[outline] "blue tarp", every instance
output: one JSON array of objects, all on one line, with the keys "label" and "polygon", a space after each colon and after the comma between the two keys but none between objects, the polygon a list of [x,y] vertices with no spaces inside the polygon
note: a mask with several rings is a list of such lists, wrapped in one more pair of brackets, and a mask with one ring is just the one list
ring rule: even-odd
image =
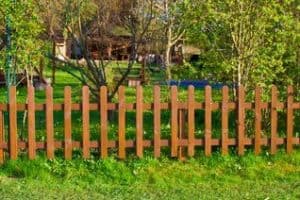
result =
[{"label": "blue tarp", "polygon": [[216,89],[220,89],[227,84],[219,83],[211,83],[207,80],[183,80],[179,81],[175,80],[170,80],[172,81],[167,81],[163,83],[168,85],[182,87],[187,87],[191,85],[198,89],[204,89],[205,87],[205,86],[209,85],[213,88]]}]

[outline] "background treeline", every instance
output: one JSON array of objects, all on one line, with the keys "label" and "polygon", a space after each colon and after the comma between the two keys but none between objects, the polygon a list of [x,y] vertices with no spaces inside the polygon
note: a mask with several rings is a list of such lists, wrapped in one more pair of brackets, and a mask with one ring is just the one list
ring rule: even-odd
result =
[{"label": "background treeline", "polygon": [[[76,39],[87,56],[84,58],[89,59],[85,43],[92,32],[102,38],[112,33],[117,28],[124,30],[130,35],[132,47],[131,56],[127,65],[129,72],[140,48],[144,48],[149,53],[157,53],[163,55],[165,67],[167,66],[166,75],[168,79],[206,79],[216,82],[243,84],[247,89],[251,89],[258,85],[268,89],[273,83],[281,87],[292,83],[297,89],[294,91],[299,91],[300,87],[300,0],[294,0],[113,0],[109,1],[103,0],[25,0],[2,0],[0,4],[0,64],[3,68],[8,57],[12,56],[12,65],[15,70],[25,69],[29,73],[33,72],[33,68],[45,61],[50,67],[55,64],[52,48],[52,43],[58,33],[62,35],[65,39],[70,38]],[[201,50],[199,57],[191,62],[187,58],[183,64],[172,64],[171,59],[171,50],[180,43],[187,45],[191,45]],[[107,84],[106,74],[108,65],[104,63],[93,65],[93,62],[87,62],[88,70],[92,71],[96,69],[102,77],[96,81],[98,86]],[[11,29],[11,46],[10,53],[7,53],[7,31],[6,27],[9,22]],[[145,41],[152,41],[150,45],[145,48]],[[89,80],[87,75],[84,80]],[[92,79],[88,82],[96,82]]]}]

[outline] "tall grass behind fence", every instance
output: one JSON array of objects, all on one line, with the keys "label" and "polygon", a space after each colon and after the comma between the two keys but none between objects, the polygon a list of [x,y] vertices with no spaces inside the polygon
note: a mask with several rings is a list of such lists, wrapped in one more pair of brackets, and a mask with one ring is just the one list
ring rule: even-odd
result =
[{"label": "tall grass behind fence", "polygon": [[[125,159],[128,153],[126,149],[135,149],[134,155],[142,158],[146,149],[151,147],[154,157],[160,157],[162,148],[170,148],[171,157],[177,157],[181,158],[185,156],[194,157],[196,148],[202,148],[206,156],[210,156],[215,147],[219,147],[223,155],[229,154],[229,147],[236,147],[238,155],[243,155],[246,148],[253,146],[256,154],[260,154],[263,147],[268,148],[271,154],[275,154],[280,146],[284,145],[287,153],[291,153],[295,147],[300,145],[300,139],[294,130],[294,111],[300,109],[300,102],[294,102],[293,87],[288,86],[286,102],[279,102],[277,86],[272,87],[270,102],[262,102],[262,91],[259,87],[255,89],[255,98],[253,102],[246,102],[244,86],[239,86],[237,93],[237,102],[230,101],[229,88],[225,86],[222,90],[222,102],[213,102],[211,86],[206,86],[204,102],[196,102],[195,97],[195,90],[191,85],[188,89],[188,94],[185,102],[178,102],[178,89],[175,85],[170,88],[170,102],[161,102],[161,92],[159,86],[153,86],[153,103],[145,103],[143,99],[143,87],[136,86],[136,103],[126,103],[125,87],[121,86],[118,91],[118,103],[107,102],[107,88],[102,86],[99,92],[99,103],[90,103],[89,87],[82,87],[82,103],[72,103],[72,92],[70,87],[65,87],[63,104],[53,102],[53,91],[52,87],[47,87],[45,103],[39,104],[35,103],[35,90],[31,85],[28,89],[28,103],[17,103],[16,92],[16,87],[10,87],[10,104],[0,104],[0,162],[3,163],[6,157],[13,160],[18,158],[21,152],[28,154],[29,159],[35,159],[37,151],[44,150],[48,159],[55,159],[55,153],[58,149],[63,150],[65,159],[72,159],[74,149],[80,149],[83,159],[91,158],[91,150],[98,152],[99,157],[103,158],[108,157],[111,149],[116,149],[117,155],[120,159]],[[135,111],[135,137],[130,140],[126,138],[126,111]],[[117,138],[110,140],[108,131],[109,119],[108,115],[110,111],[117,111],[118,117]],[[80,140],[74,140],[72,126],[72,112],[80,112],[82,116]],[[36,120],[42,121],[36,117],[36,112],[43,112],[45,117],[45,140],[37,140],[36,133]],[[55,136],[54,124],[56,111],[63,112],[63,130],[64,136],[62,140],[58,140]],[[90,114],[95,111],[100,112],[98,138],[92,141],[90,131],[91,119]],[[17,113],[27,111],[27,132],[26,139],[18,134],[18,122]],[[161,128],[161,116],[163,111],[170,111],[170,132],[167,139],[162,137]],[[145,121],[153,124],[152,138],[144,139],[144,115],[146,111],[153,113],[153,122]],[[195,133],[196,123],[200,123],[195,114],[199,110],[204,110],[204,137],[198,137]],[[220,112],[221,128],[220,137],[214,137],[212,133],[213,128],[213,114],[216,110]],[[248,111],[252,111],[254,115],[253,121],[254,127],[254,137],[249,137],[246,128],[246,116]],[[284,110],[286,126],[284,137],[278,133],[278,110]],[[270,134],[264,134],[262,125],[263,111],[269,111]],[[233,138],[229,133],[229,125],[235,123],[236,133]],[[232,111],[236,112],[234,121],[229,119]],[[8,115],[8,120],[4,120],[6,111]],[[5,125],[9,127],[6,133]]]}]

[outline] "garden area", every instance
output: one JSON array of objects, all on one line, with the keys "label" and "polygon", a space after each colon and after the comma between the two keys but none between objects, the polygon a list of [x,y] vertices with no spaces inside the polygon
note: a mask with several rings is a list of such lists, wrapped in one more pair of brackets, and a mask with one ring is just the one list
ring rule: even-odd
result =
[{"label": "garden area", "polygon": [[300,199],[300,5],[298,0],[279,1],[273,0],[232,0],[212,1],[190,0],[179,1],[163,0],[54,0],[0,0],[0,199],[181,199]]},{"label": "garden area", "polygon": [[[247,148],[244,156],[240,157],[236,154],[236,149],[231,147],[228,156],[222,156],[219,148],[215,148],[211,157],[205,156],[203,148],[196,148],[196,155],[183,161],[170,158],[170,152],[168,148],[163,148],[161,157],[157,159],[153,157],[153,150],[146,148],[142,159],[136,157],[131,149],[127,149],[128,157],[124,160],[118,160],[116,150],[111,149],[109,158],[100,160],[97,150],[91,150],[91,158],[87,160],[82,159],[81,150],[74,150],[72,161],[63,160],[63,150],[56,150],[54,160],[46,160],[45,151],[38,151],[36,159],[32,161],[28,160],[26,151],[21,151],[18,160],[7,161],[0,168],[0,181],[1,185],[0,194],[3,199],[90,199],[94,198],[105,199],[214,199],[295,199],[300,198],[300,155],[298,150],[289,156],[282,147],[276,155],[271,155],[268,149],[264,149],[260,156],[254,155],[254,148]],[[64,86],[68,85],[72,86],[72,95],[75,102],[81,102],[81,86],[78,81],[63,71],[57,71],[57,82],[54,86],[54,101],[62,104],[64,97],[63,92]],[[82,132],[82,120],[80,111],[74,111],[72,115],[72,139],[80,141]],[[45,113],[41,111],[36,111],[36,137],[39,142],[45,140]],[[135,120],[135,112],[126,112],[126,139],[134,139],[136,127]],[[100,125],[99,121],[100,117],[98,111],[91,112],[90,125],[91,139],[97,140],[99,136]],[[64,131],[63,112],[56,111],[54,128],[56,140],[63,140]],[[149,139],[153,138],[153,116],[152,111],[144,112],[144,137]],[[161,134],[163,138],[168,138],[170,131],[170,113],[166,112],[162,114]],[[196,138],[204,137],[204,112],[197,111]],[[213,136],[216,138],[220,137],[221,125],[219,112],[213,112]],[[23,118],[24,112],[18,112],[19,137],[27,138],[27,122],[23,125]],[[113,118],[109,123],[109,139],[115,139],[118,126],[117,119]],[[153,86],[144,86],[145,102],[151,102],[153,97]],[[126,87],[126,102],[135,102],[135,88]],[[26,102],[26,87],[19,87],[17,95],[18,103]],[[167,86],[162,87],[162,102],[169,102],[170,91]],[[45,99],[45,91],[36,91],[36,102],[43,103]],[[179,88],[179,99],[184,102],[187,97],[186,88]],[[204,98],[204,90],[199,88],[196,92],[197,101],[202,102]],[[213,101],[221,101],[221,96],[220,90],[213,90]],[[234,137],[235,129],[231,122],[230,133]],[[282,136],[286,135],[284,125],[281,129]],[[45,76],[51,73],[48,69]],[[295,130],[299,130],[297,122]],[[1,91],[5,94],[5,87]],[[68,83],[63,82],[68,79]]]}]

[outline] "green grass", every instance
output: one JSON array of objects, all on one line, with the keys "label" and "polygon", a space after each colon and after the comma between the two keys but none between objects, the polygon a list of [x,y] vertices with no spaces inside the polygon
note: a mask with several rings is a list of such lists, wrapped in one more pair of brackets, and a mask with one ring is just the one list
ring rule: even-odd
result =
[{"label": "green grass", "polygon": [[[93,159],[84,161],[81,157],[81,152],[75,149],[72,161],[64,161],[61,149],[56,152],[56,160],[50,161],[46,160],[44,151],[39,152],[37,160],[29,161],[26,157],[26,152],[22,152],[19,161],[7,161],[0,169],[0,199],[277,199],[300,199],[300,152],[298,148],[292,156],[280,151],[275,157],[265,152],[260,156],[254,156],[251,149],[247,149],[246,155],[242,157],[235,156],[235,149],[231,149],[231,156],[219,156],[220,149],[215,149],[212,157],[204,157],[203,148],[197,148],[196,157],[183,162],[169,158],[169,149],[162,148],[162,156],[159,160],[153,159],[153,149],[145,149],[145,159],[137,159],[133,156],[132,149],[128,150],[128,159],[120,161],[115,158],[116,149],[111,149],[110,153],[111,157],[105,160],[99,160],[97,151],[93,150]],[[81,86],[76,79],[63,72],[57,71],[57,83],[54,87],[54,101],[63,103],[63,88],[69,84],[72,88],[73,102],[80,102]],[[82,129],[81,112],[72,112],[72,138],[80,142]],[[126,112],[126,139],[135,139],[135,112]],[[41,141],[45,140],[45,114],[37,111],[36,118],[37,139]],[[144,115],[145,139],[153,139],[153,113],[146,111]],[[63,112],[55,112],[54,130],[56,139],[63,140]],[[99,136],[99,112],[91,112],[91,139],[98,140]],[[162,111],[162,138],[170,138],[170,111]],[[203,138],[204,122],[204,111],[196,111],[196,138]],[[219,138],[221,125],[220,118],[220,112],[213,112],[213,137]],[[109,124],[109,139],[117,139],[117,114]],[[20,137],[26,138],[26,124],[23,128],[22,121],[23,114],[21,111],[18,115],[18,129]],[[279,114],[279,129],[281,136],[285,137],[285,116],[283,112]],[[145,102],[152,102],[153,97],[152,86],[144,86]],[[126,88],[126,102],[135,102],[135,88]],[[26,88],[18,88],[18,102],[26,102]],[[162,102],[168,102],[170,89],[162,86]],[[36,102],[41,103],[45,101],[45,91],[36,91]],[[179,100],[183,102],[187,99],[187,89],[179,88]],[[196,101],[204,101],[204,90],[196,90]],[[213,90],[213,101],[221,101],[220,91]],[[235,123],[230,123],[230,136],[235,137]],[[5,101],[5,88],[1,88],[0,103]],[[300,123],[295,123],[295,133],[299,138]],[[233,122],[235,113],[232,112],[230,116],[231,122]],[[299,121],[300,117],[296,114],[295,121]],[[46,75],[50,76],[51,72],[47,70]]]},{"label": "green grass", "polygon": [[[81,102],[81,91],[82,85],[78,81],[78,80],[67,73],[62,71],[56,71],[56,84],[53,86],[54,102],[59,103],[63,103],[64,93],[63,95],[64,87],[68,86],[72,86],[72,102]],[[148,103],[153,102],[153,86],[150,82],[149,84],[144,86],[144,101]],[[17,101],[20,103],[26,103],[26,87],[20,86],[17,89]],[[126,87],[126,102],[135,102],[135,87]],[[165,86],[161,86],[161,102],[169,102],[170,91],[169,87]],[[36,96],[35,100],[37,103],[41,103],[45,102],[45,91],[36,91]],[[186,88],[178,88],[179,92],[179,100],[183,102],[187,100],[187,92]],[[201,89],[195,91],[195,96],[197,101],[204,101],[204,91]],[[0,102],[2,103],[6,102],[6,87],[0,87]],[[213,90],[213,101],[221,101],[221,90]],[[163,77],[158,74],[153,79],[162,81]],[[51,77],[51,71],[46,71],[46,77]],[[117,95],[114,100],[117,101]]]},{"label": "green grass", "polygon": [[158,160],[149,157],[139,160],[132,158],[122,161],[111,158],[104,160],[93,159],[84,161],[78,158],[72,161],[65,161],[60,159],[48,161],[41,157],[34,161],[23,159],[16,161],[10,161],[0,168],[0,193],[1,199],[275,199],[300,199],[300,152],[289,156],[284,153],[279,153],[275,156],[265,154],[261,156],[254,156],[251,152],[243,157],[238,157],[234,155],[223,157],[216,153],[211,158],[206,158],[203,154],[184,162],[162,158]]},{"label": "green grass", "polygon": [[[54,94],[54,103],[63,103],[64,97],[63,91],[65,86],[72,86],[72,102],[81,102],[81,87],[82,87],[78,81],[67,73],[61,71],[57,71],[56,76],[56,83],[53,90]],[[81,140],[82,124],[81,112],[72,111],[72,129],[73,139]],[[36,123],[36,137],[41,141],[45,140],[45,112],[36,112]],[[63,139],[64,128],[63,127],[63,112],[54,112],[54,128],[56,139]],[[153,113],[148,111],[144,113],[144,118],[145,138],[149,139],[153,139]],[[99,135],[99,112],[91,112],[91,118],[90,122],[91,138],[94,140],[98,139]],[[129,111],[126,115],[127,120],[126,133],[128,139],[134,138],[135,134],[135,112]],[[162,137],[167,139],[170,134],[170,127],[169,123],[170,115],[170,111],[162,111]],[[201,138],[204,128],[202,123],[204,115],[203,111],[197,111],[196,135]],[[115,114],[112,121],[109,124],[109,133],[110,139],[117,139],[117,128],[118,124],[117,119],[117,114]],[[19,135],[26,138],[27,134],[27,126],[23,124],[23,112],[18,112],[18,127]],[[153,102],[153,86],[147,84],[144,88],[144,101],[148,103]],[[17,101],[21,103],[26,103],[26,87],[18,87]],[[169,102],[170,90],[167,86],[161,86],[161,102]],[[126,87],[126,102],[135,102],[135,88]],[[36,91],[36,96],[35,101],[38,103],[45,103],[45,91]],[[179,88],[179,100],[182,102],[186,102],[187,98],[187,90],[183,88]],[[204,100],[204,90],[196,90],[196,100],[200,102]],[[214,101],[220,101],[221,96],[219,91],[214,91]],[[0,102],[5,102],[6,95],[0,95]],[[5,94],[6,88],[0,88],[0,93]],[[51,76],[51,71],[46,71],[46,76]],[[113,101],[118,102],[117,97]],[[216,113],[216,118],[219,116]],[[234,127],[231,127],[232,132]],[[7,122],[6,127],[7,129]]]}]

